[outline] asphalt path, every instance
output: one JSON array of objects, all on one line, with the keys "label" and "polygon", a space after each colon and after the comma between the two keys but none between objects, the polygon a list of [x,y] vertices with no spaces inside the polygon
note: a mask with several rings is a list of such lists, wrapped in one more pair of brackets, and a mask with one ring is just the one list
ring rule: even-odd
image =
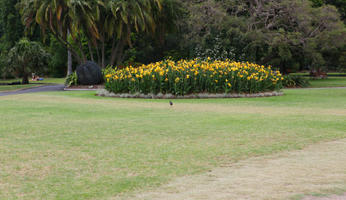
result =
[{"label": "asphalt path", "polygon": [[60,86],[60,84],[58,85],[48,85],[42,86],[31,88],[25,89],[14,91],[4,92],[0,92],[0,96],[16,95],[20,94],[33,93],[41,92],[58,91],[64,91],[64,87],[65,87],[62,83]]}]

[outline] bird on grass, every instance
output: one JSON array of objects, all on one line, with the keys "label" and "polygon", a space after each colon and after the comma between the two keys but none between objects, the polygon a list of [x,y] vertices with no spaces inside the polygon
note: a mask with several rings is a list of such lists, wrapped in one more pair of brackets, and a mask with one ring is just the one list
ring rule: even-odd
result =
[{"label": "bird on grass", "polygon": [[173,102],[171,101],[169,102],[170,106],[173,106]]}]

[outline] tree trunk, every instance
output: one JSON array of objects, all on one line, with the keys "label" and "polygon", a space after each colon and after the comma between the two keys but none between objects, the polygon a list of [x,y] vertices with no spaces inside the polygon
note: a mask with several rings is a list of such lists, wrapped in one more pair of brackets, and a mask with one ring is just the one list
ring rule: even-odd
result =
[{"label": "tree trunk", "polygon": [[122,42],[123,44],[123,40],[122,40],[118,41],[118,42],[115,48],[112,48],[112,50],[110,64],[111,65],[113,66],[115,64],[117,56],[119,53],[119,51],[123,45]]},{"label": "tree trunk", "polygon": [[23,73],[22,84],[29,84],[28,76],[26,73],[24,75]]},{"label": "tree trunk", "polygon": [[125,44],[125,42],[121,42],[118,52],[116,58],[116,65],[120,65],[123,60],[123,56]]},{"label": "tree trunk", "polygon": [[102,41],[101,50],[101,52],[102,56],[101,54],[102,58],[100,59],[102,59],[101,64],[102,68],[105,68],[105,43],[106,42]]},{"label": "tree trunk", "polygon": [[124,50],[125,44],[126,41],[122,39],[118,42],[118,43],[116,48],[117,52],[115,52],[115,63],[116,65],[120,65],[121,61],[122,62]]},{"label": "tree trunk", "polygon": [[98,65],[101,66],[101,59],[99,51],[99,45],[96,45],[96,49],[97,57],[98,60],[97,61]]},{"label": "tree trunk", "polygon": [[87,60],[86,56],[83,50],[83,45],[81,39],[80,34],[78,34],[79,36],[79,38],[77,42],[78,42],[81,55],[82,55],[82,61],[84,64]]},{"label": "tree trunk", "polygon": [[95,62],[94,57],[94,56],[91,43],[90,42],[89,40],[88,45],[89,51],[91,60],[94,62]]},{"label": "tree trunk", "polygon": [[72,64],[72,54],[70,50],[68,48],[68,52],[67,67],[67,76],[71,75],[73,73]]},{"label": "tree trunk", "polygon": [[53,32],[52,33],[57,40],[63,45],[64,45],[66,49],[70,50],[71,53],[75,58],[78,62],[80,64],[82,63],[82,59],[81,58],[78,54],[73,48],[73,46],[69,43],[67,39],[65,40],[62,38],[57,34]]},{"label": "tree trunk", "polygon": [[[71,75],[73,73],[72,64],[72,53],[70,49],[68,47],[67,52],[67,76]],[[67,32],[67,39],[70,34],[70,32],[68,29]]]}]

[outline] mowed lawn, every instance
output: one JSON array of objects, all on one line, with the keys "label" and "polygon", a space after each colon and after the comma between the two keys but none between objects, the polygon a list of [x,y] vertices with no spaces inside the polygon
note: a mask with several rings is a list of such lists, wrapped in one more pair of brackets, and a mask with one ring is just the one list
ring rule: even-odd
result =
[{"label": "mowed lawn", "polygon": [[95,97],[93,92],[67,92],[41,93],[0,97],[0,199],[107,199],[119,197],[165,183],[176,177],[206,172],[212,168],[236,162],[241,159],[283,151],[303,148],[310,144],[346,138],[346,89],[293,89],[284,91],[286,96],[267,98],[245,99],[173,100],[174,106],[170,108],[168,100],[121,99]]},{"label": "mowed lawn", "polygon": [[331,76],[325,79],[322,79],[310,80],[310,87],[316,88],[327,87],[346,87],[346,77],[331,77]]}]

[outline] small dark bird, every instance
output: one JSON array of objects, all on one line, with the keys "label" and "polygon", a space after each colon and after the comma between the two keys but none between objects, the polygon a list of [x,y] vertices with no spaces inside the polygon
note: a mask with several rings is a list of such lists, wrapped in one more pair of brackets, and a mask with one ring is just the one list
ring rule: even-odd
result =
[{"label": "small dark bird", "polygon": [[169,102],[171,107],[172,105],[173,107],[173,102],[172,101]]}]

